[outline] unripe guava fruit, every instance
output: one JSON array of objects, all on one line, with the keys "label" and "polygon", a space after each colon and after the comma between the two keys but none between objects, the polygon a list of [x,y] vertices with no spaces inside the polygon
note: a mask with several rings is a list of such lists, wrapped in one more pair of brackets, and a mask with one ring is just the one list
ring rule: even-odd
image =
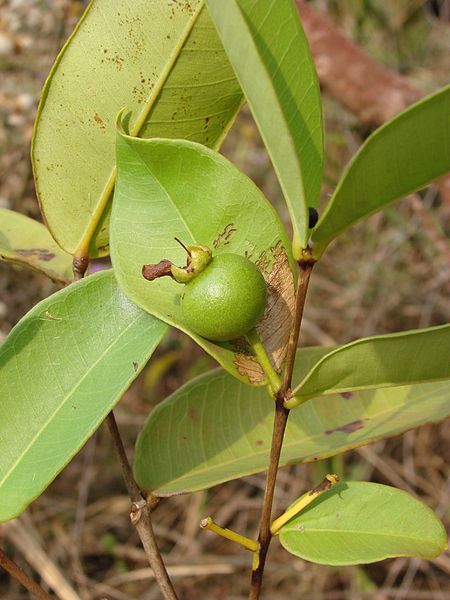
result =
[{"label": "unripe guava fruit", "polygon": [[266,283],[260,271],[250,260],[240,255],[224,253],[213,257],[210,263],[185,286],[181,300],[181,306],[184,320],[187,326],[194,332],[212,341],[228,341],[244,335],[257,324],[263,314],[266,303]]}]

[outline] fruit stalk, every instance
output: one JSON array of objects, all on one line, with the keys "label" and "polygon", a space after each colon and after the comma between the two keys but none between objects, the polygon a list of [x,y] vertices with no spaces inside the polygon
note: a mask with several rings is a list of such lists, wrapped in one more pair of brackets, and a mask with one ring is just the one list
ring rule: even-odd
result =
[{"label": "fruit stalk", "polygon": [[272,392],[273,397],[277,393],[281,386],[281,381],[271,362],[264,346],[257,332],[256,328],[252,328],[246,335],[247,339],[265,374]]}]

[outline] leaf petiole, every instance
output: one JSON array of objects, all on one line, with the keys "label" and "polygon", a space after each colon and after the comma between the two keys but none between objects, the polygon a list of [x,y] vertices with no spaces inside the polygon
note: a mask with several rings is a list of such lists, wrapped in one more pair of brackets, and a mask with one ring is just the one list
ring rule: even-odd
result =
[{"label": "leaf petiole", "polygon": [[340,480],[336,474],[327,474],[322,482],[317,486],[302,496],[286,511],[279,517],[273,521],[270,527],[270,531],[272,535],[276,535],[283,526],[284,525],[323,493],[328,490]]},{"label": "leaf petiole", "polygon": [[314,396],[307,397],[303,397],[296,395],[294,395],[288,399],[284,401],[284,407],[289,410],[295,409]]},{"label": "leaf petiole", "polygon": [[263,344],[255,328],[252,328],[246,335],[247,339],[266,376],[273,396],[277,393],[281,386],[281,380],[274,368]]},{"label": "leaf petiole", "polygon": [[200,525],[202,529],[207,529],[223,537],[240,545],[251,552],[258,553],[260,546],[258,542],[256,541],[241,535],[227,528],[223,528],[219,526],[215,523],[211,517],[207,517],[201,521]]}]

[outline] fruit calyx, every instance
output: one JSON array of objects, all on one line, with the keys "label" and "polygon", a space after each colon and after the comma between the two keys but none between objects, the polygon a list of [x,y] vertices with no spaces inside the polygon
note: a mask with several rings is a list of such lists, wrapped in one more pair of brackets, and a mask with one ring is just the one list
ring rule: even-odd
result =
[{"label": "fruit calyx", "polygon": [[212,253],[209,247],[204,245],[196,244],[190,246],[186,246],[177,238],[174,239],[187,251],[187,263],[185,267],[179,267],[175,265],[170,261],[165,259],[155,264],[142,265],[142,274],[145,279],[152,281],[160,277],[169,276],[179,283],[187,283],[194,279],[200,273],[201,273],[212,260]]}]

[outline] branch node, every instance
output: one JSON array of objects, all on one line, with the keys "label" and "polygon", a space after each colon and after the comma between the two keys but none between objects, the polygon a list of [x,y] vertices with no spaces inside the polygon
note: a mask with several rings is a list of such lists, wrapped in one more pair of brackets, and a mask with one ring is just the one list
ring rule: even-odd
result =
[{"label": "branch node", "polygon": [[150,512],[152,512],[156,509],[159,504],[161,499],[152,492],[147,493],[149,494],[144,495],[146,503],[150,510]]},{"label": "branch node", "polygon": [[72,268],[75,282],[83,278],[85,274],[89,264],[89,258],[86,256],[74,256],[72,264]]},{"label": "branch node", "polygon": [[135,527],[140,520],[142,516],[142,509],[146,506],[147,506],[146,502],[143,498],[141,501],[134,502],[131,504],[130,515],[130,520]]}]

